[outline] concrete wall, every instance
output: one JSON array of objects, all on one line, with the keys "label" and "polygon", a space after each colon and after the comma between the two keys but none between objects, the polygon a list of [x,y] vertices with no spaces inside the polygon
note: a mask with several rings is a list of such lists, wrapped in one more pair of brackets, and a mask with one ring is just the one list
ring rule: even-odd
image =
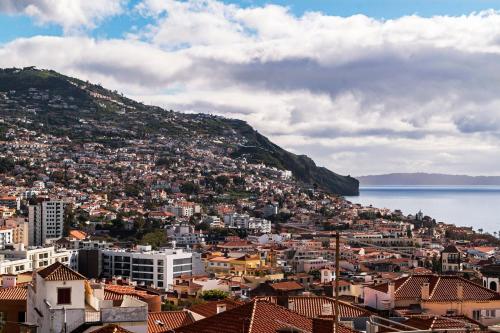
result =
[{"label": "concrete wall", "polygon": [[[51,304],[52,308],[60,308],[64,307],[67,309],[71,309],[78,308],[85,309],[85,299],[86,298],[82,297],[85,293],[83,280],[79,280],[77,281],[45,281],[45,294],[40,290],[42,296],[44,298]],[[57,288],[71,288],[71,305],[57,305]]]},{"label": "concrete wall", "polygon": [[147,307],[145,306],[143,307],[131,307],[123,308],[125,307],[113,308],[105,308],[101,309],[101,320],[103,323],[126,322],[139,322],[147,320]]},{"label": "concrete wall", "polygon": [[458,302],[422,302],[422,308],[427,311],[439,315],[445,315],[448,310],[455,310],[458,315],[464,315],[472,319],[474,310],[481,310],[483,316],[484,310],[496,310],[496,317],[483,317],[479,320],[482,324],[487,325],[493,325],[500,324],[500,300],[495,300],[493,301],[482,301],[474,302],[470,301]]},{"label": "concrete wall", "polygon": [[383,303],[383,301],[390,301],[390,295],[387,293],[382,292],[369,288],[364,288],[364,305],[367,306],[377,309],[384,310],[387,308],[382,304],[386,304],[385,302]]}]

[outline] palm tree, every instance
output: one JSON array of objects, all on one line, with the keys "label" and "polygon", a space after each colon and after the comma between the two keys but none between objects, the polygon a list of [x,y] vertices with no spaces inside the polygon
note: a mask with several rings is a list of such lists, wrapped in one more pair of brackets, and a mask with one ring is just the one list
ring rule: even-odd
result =
[{"label": "palm tree", "polygon": [[481,228],[479,228],[478,231],[481,235],[483,233],[483,229]]}]

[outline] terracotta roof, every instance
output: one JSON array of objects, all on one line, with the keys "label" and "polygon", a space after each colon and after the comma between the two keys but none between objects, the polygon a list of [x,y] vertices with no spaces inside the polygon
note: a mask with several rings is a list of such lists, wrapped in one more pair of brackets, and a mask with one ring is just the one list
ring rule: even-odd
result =
[{"label": "terracotta roof", "polygon": [[69,236],[76,239],[81,240],[85,239],[87,235],[85,232],[78,230],[72,230],[70,231],[69,232]]},{"label": "terracotta roof", "polygon": [[[413,275],[395,280],[395,296],[396,300],[411,299],[420,299],[421,295],[421,288],[424,283],[429,283],[429,288],[430,296],[428,302],[456,301],[459,300],[458,295],[458,285],[462,283],[463,289],[463,298],[460,300],[500,300],[500,294],[463,278],[455,276],[440,275]],[[369,288],[387,293],[388,291],[388,283],[384,283],[380,285],[368,287]]]},{"label": "terracotta roof", "polygon": [[460,253],[460,252],[456,246],[454,245],[448,245],[447,248],[446,246],[442,252],[447,253]]},{"label": "terracotta roof", "polygon": [[270,285],[273,289],[282,291],[301,290],[305,288],[299,283],[295,281],[284,281],[286,282],[281,282],[275,283]]},{"label": "terracotta roof", "polygon": [[188,325],[194,323],[195,321],[190,313],[186,311],[165,311],[163,312],[154,312],[148,313],[148,333],[164,333],[180,327]]},{"label": "terracotta roof", "polygon": [[[402,322],[402,324],[410,326],[416,329],[422,330],[445,329],[458,329],[463,328],[463,331],[454,331],[457,332],[462,333],[468,332],[465,326],[469,326],[471,330],[479,330],[480,326],[478,323],[471,320],[466,317],[462,316],[439,316],[419,315],[409,317],[406,321]],[[392,324],[394,325],[385,325],[390,326],[394,329],[382,328],[379,332],[395,332],[401,330],[408,330],[408,328],[401,325]]]},{"label": "terracotta roof", "polygon": [[217,314],[217,306],[221,304],[226,305],[226,310],[230,310],[244,304],[244,303],[228,299],[224,299],[226,300],[213,301],[195,305],[191,306],[189,310],[198,314],[204,317],[209,317]]},{"label": "terracotta roof", "polygon": [[59,262],[56,262],[45,268],[37,272],[44,280],[49,281],[59,281],[82,280],[87,280],[84,276]]},{"label": "terracotta roof", "polygon": [[134,286],[118,285],[109,285],[109,284],[104,287],[105,288],[104,292],[105,300],[122,300],[125,295],[131,296],[137,298],[144,299],[148,299],[153,298],[158,296],[149,294],[145,291],[141,290],[137,290]]},{"label": "terracotta roof", "polygon": [[89,332],[92,333],[134,333],[130,331],[123,328],[122,327],[115,324],[109,324],[96,330]]},{"label": "terracotta roof", "polygon": [[7,288],[1,288],[0,291],[0,301],[11,300],[27,300],[27,286],[25,285],[23,286],[19,286]]},{"label": "terracotta roof", "polygon": [[[325,309],[331,310],[334,315],[334,298],[323,296],[288,296],[288,308],[293,311],[299,314],[307,317],[314,318],[324,314]],[[342,301],[339,301],[339,309],[340,317],[344,318],[367,317],[371,315],[372,313],[364,309]],[[273,303],[277,303],[277,297],[265,297],[263,298]]]},{"label": "terracotta roof", "polygon": [[235,308],[207,318],[198,321],[190,325],[175,330],[180,333],[275,333],[279,328],[294,327],[307,332],[312,331],[312,320],[274,304],[264,301],[255,300]]}]

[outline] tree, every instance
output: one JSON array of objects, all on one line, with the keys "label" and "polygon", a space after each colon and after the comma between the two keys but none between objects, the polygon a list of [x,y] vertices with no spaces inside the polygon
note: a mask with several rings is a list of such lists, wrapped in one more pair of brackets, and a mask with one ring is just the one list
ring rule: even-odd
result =
[{"label": "tree", "polygon": [[207,301],[212,300],[221,300],[227,298],[229,295],[229,293],[218,289],[213,289],[211,290],[207,290],[203,292],[202,291],[201,297],[202,299]]},{"label": "tree", "polygon": [[321,272],[319,270],[315,269],[309,271],[309,275],[312,275],[314,280],[319,280],[321,277]]},{"label": "tree", "polygon": [[226,187],[229,183],[230,179],[226,176],[222,175],[221,176],[217,176],[216,180],[222,187]]},{"label": "tree", "polygon": [[199,185],[195,184],[192,182],[186,182],[182,184],[180,188],[181,192],[189,195],[196,194],[200,191]]},{"label": "tree", "polygon": [[210,228],[210,224],[207,222],[202,222],[197,225],[196,225],[195,229],[198,230],[208,231]]},{"label": "tree", "polygon": [[142,238],[140,242],[141,244],[146,245],[150,245],[154,248],[158,248],[166,243],[166,237],[165,233],[161,230],[157,230],[157,231],[150,232],[145,234]]},{"label": "tree", "polygon": [[174,304],[169,301],[165,301],[161,306],[161,310],[164,311],[176,311],[181,310],[181,306],[180,308],[179,306]]},{"label": "tree", "polygon": [[233,178],[233,183],[238,186],[242,186],[245,185],[246,182],[244,178],[242,177],[237,176]]},{"label": "tree", "polygon": [[5,173],[10,171],[14,169],[15,165],[15,163],[13,159],[11,158],[2,158],[4,157],[0,158],[0,173]]}]

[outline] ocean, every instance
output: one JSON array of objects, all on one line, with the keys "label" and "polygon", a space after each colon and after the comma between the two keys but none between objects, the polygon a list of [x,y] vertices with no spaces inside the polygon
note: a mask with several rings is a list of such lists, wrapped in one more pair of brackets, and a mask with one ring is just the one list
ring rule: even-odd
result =
[{"label": "ocean", "polygon": [[458,226],[472,226],[476,231],[481,228],[486,232],[500,232],[500,186],[367,186],[360,188],[360,196],[347,196],[346,199],[352,202],[382,208],[388,208],[392,210],[399,209],[406,215],[416,213],[420,210],[426,215],[433,217],[439,222],[452,223]]}]

